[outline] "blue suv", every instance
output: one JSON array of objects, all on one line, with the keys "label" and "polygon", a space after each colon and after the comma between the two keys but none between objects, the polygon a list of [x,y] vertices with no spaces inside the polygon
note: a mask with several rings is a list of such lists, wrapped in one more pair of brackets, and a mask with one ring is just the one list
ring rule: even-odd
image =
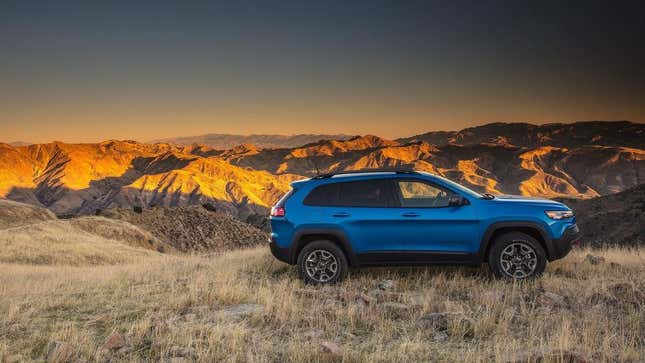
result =
[{"label": "blue suv", "polygon": [[580,233],[573,212],[565,205],[555,201],[516,196],[496,196],[478,193],[445,178],[424,172],[401,170],[363,170],[322,175],[291,183],[292,188],[271,210],[271,226],[270,249],[275,258],[292,265],[298,265],[301,277],[308,283],[321,284],[338,282],[346,276],[349,267],[397,265],[452,264],[477,265],[486,262],[496,276],[512,279],[527,279],[541,274],[545,269],[547,262],[564,257],[578,241]]}]

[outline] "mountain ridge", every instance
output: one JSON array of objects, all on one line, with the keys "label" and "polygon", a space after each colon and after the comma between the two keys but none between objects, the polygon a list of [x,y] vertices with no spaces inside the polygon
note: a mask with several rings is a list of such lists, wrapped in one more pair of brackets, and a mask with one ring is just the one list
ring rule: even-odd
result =
[{"label": "mountain ridge", "polygon": [[[220,211],[234,215],[244,220],[256,214],[265,214],[270,206],[288,189],[291,181],[323,173],[366,168],[398,167],[413,168],[447,177],[482,192],[531,195],[553,198],[558,197],[590,198],[622,191],[645,183],[645,146],[641,145],[645,125],[626,122],[593,123],[547,125],[548,133],[534,131],[545,126],[519,124],[508,127],[500,123],[462,130],[458,139],[462,142],[437,145],[422,139],[390,140],[373,135],[355,136],[340,140],[319,140],[292,148],[261,148],[251,144],[241,144],[226,150],[219,150],[203,145],[182,146],[166,143],[147,144],[129,140],[107,140],[103,142],[71,144],[60,142],[15,147],[8,144],[0,144],[0,197],[46,207],[59,215],[87,215],[111,208],[175,207],[207,204]],[[627,145],[618,145],[617,134],[625,139]],[[522,136],[520,131],[527,128],[533,130]],[[546,140],[553,141],[553,145],[542,145]]]},{"label": "mountain ridge", "polygon": [[194,144],[208,146],[212,148],[221,150],[233,148],[238,145],[247,144],[251,144],[261,148],[284,148],[295,147],[322,140],[341,140],[354,137],[350,135],[340,134],[295,134],[291,135],[269,134],[254,134],[246,135],[228,134],[210,133],[204,135],[162,138],[149,141],[146,143],[165,143],[183,146],[189,146]]}]

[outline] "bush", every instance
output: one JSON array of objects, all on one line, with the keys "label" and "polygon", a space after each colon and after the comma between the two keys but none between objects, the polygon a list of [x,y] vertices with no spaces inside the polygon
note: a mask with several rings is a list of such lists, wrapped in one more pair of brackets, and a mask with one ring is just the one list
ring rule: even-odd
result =
[{"label": "bush", "polygon": [[213,212],[217,212],[217,209],[213,204],[209,203],[205,203],[201,205],[203,206],[202,207],[208,211]]}]

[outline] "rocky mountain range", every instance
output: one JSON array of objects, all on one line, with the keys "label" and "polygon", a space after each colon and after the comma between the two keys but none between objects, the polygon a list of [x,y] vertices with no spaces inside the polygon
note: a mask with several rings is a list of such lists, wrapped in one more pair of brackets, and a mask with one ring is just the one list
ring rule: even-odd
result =
[{"label": "rocky mountain range", "polygon": [[223,150],[206,145],[193,144],[188,146],[165,143],[148,144],[131,141],[109,141],[91,144],[70,144],[58,142],[20,146],[0,144],[0,197],[46,207],[60,216],[95,214],[110,208],[143,208],[156,206],[169,207],[201,205],[245,219],[264,213],[288,189],[290,181],[327,172],[382,167],[411,167],[445,176],[483,192],[558,197],[587,198],[616,193],[645,183],[645,124],[622,122],[585,122],[536,126],[528,124],[491,124],[454,132],[430,133],[394,141],[367,135],[338,140],[321,140],[294,147],[264,148],[251,144],[244,144]]},{"label": "rocky mountain range", "polygon": [[196,145],[204,145],[216,149],[229,149],[242,144],[251,144],[261,148],[286,148],[295,147],[322,140],[343,140],[351,138],[353,136],[341,134],[303,134],[289,135],[269,134],[245,135],[223,134],[205,134],[205,135],[169,138],[153,140],[148,143],[166,143],[185,146]]}]

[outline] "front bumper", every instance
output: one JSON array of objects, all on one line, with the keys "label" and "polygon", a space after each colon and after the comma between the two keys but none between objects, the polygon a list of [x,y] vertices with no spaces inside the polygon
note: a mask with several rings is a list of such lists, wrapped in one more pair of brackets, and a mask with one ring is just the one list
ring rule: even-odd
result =
[{"label": "front bumper", "polygon": [[553,249],[549,259],[551,261],[563,258],[571,251],[573,245],[579,243],[581,235],[580,230],[576,223],[566,229],[562,236],[558,239],[553,239]]},{"label": "front bumper", "polygon": [[290,264],[292,264],[290,260],[290,252],[288,248],[281,248],[277,245],[275,241],[271,240],[269,244],[272,255],[277,259],[283,262]]}]

